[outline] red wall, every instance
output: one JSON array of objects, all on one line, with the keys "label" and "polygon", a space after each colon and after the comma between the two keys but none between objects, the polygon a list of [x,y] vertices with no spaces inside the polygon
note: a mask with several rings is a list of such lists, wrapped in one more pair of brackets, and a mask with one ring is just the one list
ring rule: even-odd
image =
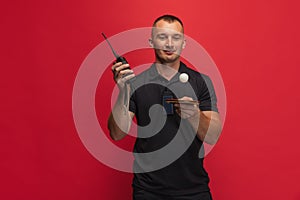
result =
[{"label": "red wall", "polygon": [[[72,114],[72,90],[77,71],[87,54],[102,41],[100,34],[103,30],[108,36],[133,28],[150,26],[153,20],[161,14],[172,13],[182,18],[186,28],[186,34],[198,41],[212,57],[217,65],[225,83],[227,98],[227,115],[223,132],[218,143],[206,159],[206,166],[211,178],[211,188],[215,200],[246,200],[283,199],[300,200],[299,180],[300,176],[299,156],[300,152],[298,123],[300,95],[297,88],[299,84],[299,15],[298,2],[294,0],[210,1],[195,0],[179,1],[158,0],[146,1],[125,1],[119,0],[103,2],[99,1],[45,1],[11,1],[1,5],[1,72],[0,83],[1,87],[0,124],[1,131],[0,150],[1,161],[0,166],[1,178],[0,199],[52,199],[63,199],[82,200],[105,199],[109,200],[130,199],[132,175],[111,169],[98,161],[87,151],[79,138],[74,125]],[[100,124],[105,128],[109,109],[106,105],[111,99],[102,99],[104,95],[97,92],[96,104]],[[130,138],[117,144],[127,149],[131,148],[132,142]],[[136,58],[130,57],[131,64],[140,63],[146,58],[142,55]],[[106,77],[109,90],[114,86],[110,76]]]}]

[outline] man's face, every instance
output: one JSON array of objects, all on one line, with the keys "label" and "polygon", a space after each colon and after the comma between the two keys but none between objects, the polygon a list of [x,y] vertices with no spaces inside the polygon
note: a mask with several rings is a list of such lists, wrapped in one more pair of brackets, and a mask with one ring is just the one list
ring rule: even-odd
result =
[{"label": "man's face", "polygon": [[183,33],[183,29],[180,23],[176,21],[170,23],[166,21],[162,20],[161,20],[156,23],[155,29],[154,27],[152,38],[149,40],[152,47],[155,48],[155,53],[157,61],[158,61],[163,64],[166,63],[172,63],[180,59],[180,54],[185,45],[185,41]]}]

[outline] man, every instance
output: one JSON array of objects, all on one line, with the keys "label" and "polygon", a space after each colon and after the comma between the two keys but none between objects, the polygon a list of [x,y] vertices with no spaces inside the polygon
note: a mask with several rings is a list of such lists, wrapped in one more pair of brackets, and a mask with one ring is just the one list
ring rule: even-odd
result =
[{"label": "man", "polygon": [[[138,200],[144,199],[149,200],[183,199],[188,200],[211,200],[211,194],[208,186],[209,178],[203,167],[203,159],[204,155],[202,147],[203,142],[215,144],[221,131],[221,124],[216,104],[216,97],[210,78],[193,70],[180,61],[180,55],[186,44],[183,25],[180,19],[171,15],[163,15],[155,20],[149,42],[150,46],[154,48],[155,56],[155,63],[147,70],[135,77],[128,64],[116,63],[112,66],[115,81],[119,88],[119,94],[108,121],[108,126],[112,139],[119,140],[126,136],[130,128],[133,117],[135,116],[138,124],[138,136],[134,148],[135,160],[134,164],[133,199]],[[127,98],[127,90],[131,90],[131,98]],[[184,79],[180,76],[185,73]]]}]

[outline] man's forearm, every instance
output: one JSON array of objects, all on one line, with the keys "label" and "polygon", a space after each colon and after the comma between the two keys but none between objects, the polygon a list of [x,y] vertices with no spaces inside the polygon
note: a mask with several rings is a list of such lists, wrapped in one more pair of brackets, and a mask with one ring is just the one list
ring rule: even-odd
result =
[{"label": "man's forearm", "polygon": [[[127,134],[130,128],[132,119],[132,115],[131,117],[129,112],[128,108],[129,107],[124,105],[125,92],[124,91],[119,93],[118,98],[109,117],[108,122],[108,128],[110,132],[110,135],[113,140],[119,140],[125,137]],[[126,99],[127,106],[129,104],[129,99]]]},{"label": "man's forearm", "polygon": [[197,135],[200,140],[209,144],[215,144],[217,141],[221,132],[222,128],[221,122],[217,114],[206,115],[202,112],[204,111],[199,111],[199,114],[194,116],[190,118],[188,118],[189,121],[192,126],[197,133]]}]

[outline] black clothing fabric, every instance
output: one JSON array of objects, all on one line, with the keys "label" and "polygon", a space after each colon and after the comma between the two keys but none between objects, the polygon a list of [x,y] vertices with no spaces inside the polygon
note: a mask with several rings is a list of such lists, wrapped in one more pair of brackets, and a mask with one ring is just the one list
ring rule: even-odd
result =
[{"label": "black clothing fabric", "polygon": [[[160,76],[154,64],[147,70],[137,76],[135,80],[131,82],[132,92],[129,108],[130,111],[135,113],[138,126],[138,137],[136,140],[133,153],[135,157],[133,187],[136,190],[144,190],[155,194],[175,196],[189,196],[203,192],[209,192],[209,178],[207,173],[203,167],[203,155],[202,142],[196,135],[194,130],[187,120],[181,119],[177,113],[167,115],[163,108],[163,97],[166,92],[176,98],[180,98],[187,96],[199,101],[199,107],[201,111],[214,111],[218,112],[216,95],[211,81],[209,77],[191,69],[181,62],[178,73],[169,81]],[[186,73],[189,77],[188,83],[184,83],[180,82],[179,77],[181,73]],[[171,147],[165,152],[159,153],[158,151],[169,145]],[[173,161],[164,165],[161,165],[169,159]],[[156,105],[160,105],[155,110],[151,107]],[[151,152],[158,152],[152,156]],[[183,149],[185,151],[179,152]]]},{"label": "black clothing fabric", "polygon": [[203,192],[195,194],[191,194],[182,196],[175,196],[177,197],[170,195],[165,195],[152,193],[148,191],[140,189],[135,188],[133,191],[133,200],[212,200],[212,197],[210,192]]}]

